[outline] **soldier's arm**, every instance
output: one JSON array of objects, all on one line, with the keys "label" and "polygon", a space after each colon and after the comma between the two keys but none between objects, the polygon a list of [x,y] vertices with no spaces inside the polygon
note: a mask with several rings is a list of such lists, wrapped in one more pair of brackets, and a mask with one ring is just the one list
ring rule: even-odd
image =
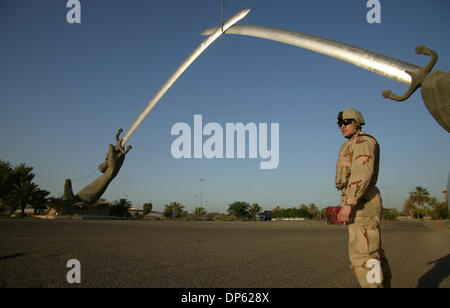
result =
[{"label": "soldier's arm", "polygon": [[374,170],[374,162],[376,141],[371,138],[366,138],[358,137],[352,146],[353,152],[351,168],[351,175],[348,182],[345,205],[355,206],[359,200],[363,196],[371,180]]}]

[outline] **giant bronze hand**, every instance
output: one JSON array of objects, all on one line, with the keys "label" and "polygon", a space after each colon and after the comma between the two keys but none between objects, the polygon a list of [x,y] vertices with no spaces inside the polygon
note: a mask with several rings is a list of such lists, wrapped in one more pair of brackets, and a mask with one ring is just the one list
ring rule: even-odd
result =
[{"label": "giant bronze hand", "polygon": [[116,143],[114,147],[111,143],[108,150],[106,155],[105,162],[99,165],[99,169],[103,174],[94,181],[82,189],[77,195],[78,199],[89,204],[92,204],[99,200],[99,199],[103,194],[106,190],[111,181],[115,178],[119,171],[124,161],[126,155],[132,147],[128,146],[126,150],[123,148],[122,144],[123,140],[118,138],[122,132],[122,129],[120,129],[116,135]]}]

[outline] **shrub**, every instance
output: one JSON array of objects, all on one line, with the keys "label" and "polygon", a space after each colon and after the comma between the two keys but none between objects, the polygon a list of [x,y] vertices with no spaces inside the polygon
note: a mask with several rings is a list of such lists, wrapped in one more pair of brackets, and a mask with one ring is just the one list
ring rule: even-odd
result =
[{"label": "shrub", "polygon": [[396,220],[399,214],[397,210],[396,209],[392,209],[384,208],[383,210],[383,214],[382,216],[383,220],[387,221],[391,221]]}]

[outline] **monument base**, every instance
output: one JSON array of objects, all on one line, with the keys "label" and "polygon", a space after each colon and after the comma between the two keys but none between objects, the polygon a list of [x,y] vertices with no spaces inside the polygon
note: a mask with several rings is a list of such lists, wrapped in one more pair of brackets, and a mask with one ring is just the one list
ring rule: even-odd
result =
[{"label": "monument base", "polygon": [[110,216],[110,210],[111,202],[105,201],[98,201],[93,204],[89,204],[84,202],[78,201],[66,201],[59,199],[55,199],[47,204],[49,211],[48,216],[51,212],[54,215],[69,215],[92,216]]}]

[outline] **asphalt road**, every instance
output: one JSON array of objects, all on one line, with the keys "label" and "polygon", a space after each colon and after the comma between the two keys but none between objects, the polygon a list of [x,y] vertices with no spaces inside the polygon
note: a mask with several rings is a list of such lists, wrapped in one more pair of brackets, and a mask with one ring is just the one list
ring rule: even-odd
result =
[{"label": "asphalt road", "polygon": [[[130,287],[185,288],[292,288],[315,287],[359,287],[350,269],[347,247],[348,232],[346,226],[332,226],[319,222],[203,222],[159,221],[108,221],[0,219],[0,287]],[[393,274],[392,287],[450,287],[450,234],[445,227],[435,227],[436,222],[425,224],[411,221],[382,224],[382,240]],[[78,259],[81,264],[81,284],[69,284],[65,278],[69,270],[66,266],[69,259]]]}]

